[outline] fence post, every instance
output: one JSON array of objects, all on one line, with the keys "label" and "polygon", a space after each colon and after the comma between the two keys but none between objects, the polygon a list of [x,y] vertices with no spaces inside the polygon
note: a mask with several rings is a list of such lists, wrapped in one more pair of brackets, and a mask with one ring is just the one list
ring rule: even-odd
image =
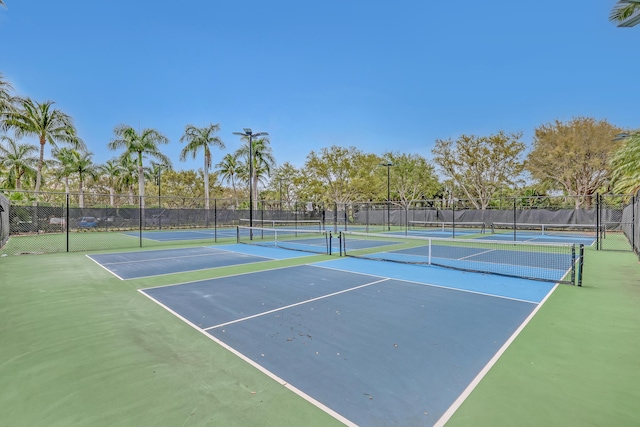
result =
[{"label": "fence post", "polygon": [[69,193],[67,193],[66,196],[66,217],[65,221],[66,231],[66,252],[69,252],[69,200]]},{"label": "fence post", "polygon": [[452,237],[455,238],[455,204],[456,204],[455,200],[452,200]]},{"label": "fence post", "polygon": [[601,198],[600,193],[596,193],[596,250],[600,250],[601,248],[601,231],[600,226],[601,228],[600,208]]},{"label": "fence post", "polygon": [[142,201],[142,196],[139,196],[139,245],[142,249],[142,235],[143,223],[143,219],[142,214],[143,216]]},{"label": "fence post", "polygon": [[632,245],[632,249],[635,253],[635,247],[636,249],[635,242],[635,195],[632,195],[631,204],[632,202],[632,213],[631,230],[632,242],[631,240]]},{"label": "fence post", "polygon": [[514,197],[513,202],[513,240],[517,242],[517,197]]}]

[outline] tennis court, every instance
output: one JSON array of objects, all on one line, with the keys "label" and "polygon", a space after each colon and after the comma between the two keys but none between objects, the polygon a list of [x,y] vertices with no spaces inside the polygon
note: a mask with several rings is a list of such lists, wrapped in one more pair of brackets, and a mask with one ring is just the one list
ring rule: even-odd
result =
[{"label": "tennis court", "polygon": [[[207,229],[191,229],[169,230],[145,231],[142,232],[142,238],[155,241],[162,242],[185,240],[210,240],[212,241],[217,238],[236,238],[236,227],[225,227],[227,228]],[[125,235],[138,238],[140,237],[140,232],[124,232]]]},{"label": "tennis court", "polygon": [[124,280],[201,270],[268,261],[279,259],[299,258],[305,254],[266,248],[256,248],[243,245],[223,245],[223,246],[157,250],[137,252],[127,252],[104,254],[95,254],[86,256],[117,277]]},{"label": "tennis court", "polygon": [[197,329],[347,425],[435,425],[475,383],[528,320],[555,285],[505,277],[494,277],[432,267],[426,275],[424,267],[400,265],[375,261],[343,258],[311,265],[303,265],[141,290],[146,295]]},{"label": "tennis court", "polygon": [[477,237],[478,239],[504,241],[532,242],[545,243],[568,243],[583,244],[589,246],[593,245],[596,240],[595,236],[589,237],[583,235],[565,236],[544,235],[536,232],[522,232],[520,231],[516,233],[515,238],[513,233],[508,233],[490,234],[485,236]]},{"label": "tennis court", "polygon": [[[236,238],[238,231],[244,235],[249,235],[249,220],[240,219],[240,227],[233,226],[210,228],[179,229],[169,230],[164,230],[142,231],[142,238],[154,241],[163,242],[186,240],[212,240],[230,238]],[[301,231],[322,231],[322,223],[318,220],[296,221],[274,220],[254,220],[254,228],[268,230],[281,230],[284,234],[284,230]],[[141,232],[135,231],[122,233],[128,236],[139,238]]]}]

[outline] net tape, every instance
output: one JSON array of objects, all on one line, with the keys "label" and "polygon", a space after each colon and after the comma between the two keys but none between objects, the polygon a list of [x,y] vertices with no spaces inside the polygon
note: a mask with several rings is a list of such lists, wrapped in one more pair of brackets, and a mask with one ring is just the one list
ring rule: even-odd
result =
[{"label": "net tape", "polygon": [[237,226],[237,242],[244,244],[293,250],[313,253],[328,254],[332,253],[331,245],[332,235],[330,231],[323,230],[289,229]]}]

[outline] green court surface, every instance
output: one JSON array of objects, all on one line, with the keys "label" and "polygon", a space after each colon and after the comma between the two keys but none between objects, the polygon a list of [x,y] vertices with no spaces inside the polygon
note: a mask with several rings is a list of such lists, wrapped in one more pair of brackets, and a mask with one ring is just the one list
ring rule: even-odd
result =
[{"label": "green court surface", "polygon": [[[123,281],[117,279],[81,253],[0,257],[0,364],[2,424],[10,426],[207,426],[326,426],[342,424],[229,352],[136,291],[142,288],[240,273],[331,258],[320,256]],[[585,426],[631,426],[640,425],[637,403],[640,399],[640,264],[632,252],[598,252],[588,247],[583,288],[561,284],[452,417],[446,426]]]}]

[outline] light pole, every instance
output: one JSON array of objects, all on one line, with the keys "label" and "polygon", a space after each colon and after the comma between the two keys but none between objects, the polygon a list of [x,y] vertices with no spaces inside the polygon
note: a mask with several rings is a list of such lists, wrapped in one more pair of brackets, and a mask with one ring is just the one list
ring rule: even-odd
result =
[{"label": "light pole", "polygon": [[250,192],[249,199],[249,226],[253,228],[253,148],[252,141],[253,137],[264,136],[269,134],[266,132],[261,132],[253,133],[250,128],[244,128],[242,132],[233,132],[233,134],[241,136],[248,137],[249,141],[249,188]]},{"label": "light pole", "polygon": [[387,219],[388,231],[390,231],[390,167],[394,166],[391,162],[387,161],[386,163],[381,163],[380,166],[388,167],[387,168]]}]

